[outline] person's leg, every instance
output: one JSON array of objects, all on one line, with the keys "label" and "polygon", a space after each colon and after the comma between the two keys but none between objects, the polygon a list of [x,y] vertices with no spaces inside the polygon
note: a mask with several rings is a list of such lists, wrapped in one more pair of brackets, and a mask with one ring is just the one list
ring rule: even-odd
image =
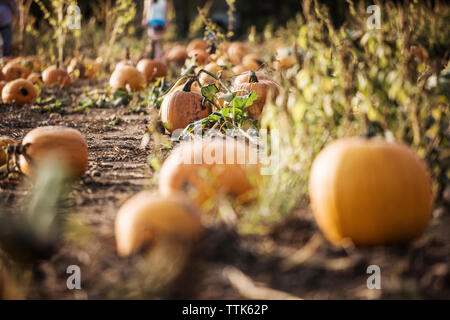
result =
[{"label": "person's leg", "polygon": [[10,55],[11,53],[12,42],[13,34],[12,26],[10,25],[1,28],[0,31],[3,41],[3,56],[5,57]]},{"label": "person's leg", "polygon": [[151,57],[154,52],[154,45],[153,36],[153,32],[151,27],[148,27],[147,30],[147,44],[145,50],[146,55],[147,57]]},{"label": "person's leg", "polygon": [[155,41],[154,39],[153,51],[154,49],[154,59],[161,60],[162,60],[163,56],[163,53],[161,41],[160,39],[156,39]]}]

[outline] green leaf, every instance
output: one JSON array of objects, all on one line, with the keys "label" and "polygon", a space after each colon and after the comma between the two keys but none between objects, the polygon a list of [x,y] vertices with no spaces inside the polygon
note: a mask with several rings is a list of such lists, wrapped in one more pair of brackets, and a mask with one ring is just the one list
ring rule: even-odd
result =
[{"label": "green leaf", "polygon": [[232,100],[231,105],[233,108],[244,109],[252,105],[253,105],[254,102],[258,97],[254,91],[253,91],[247,96],[237,96]]},{"label": "green leaf", "polygon": [[210,84],[201,88],[201,93],[204,98],[208,101],[213,102],[214,100],[215,94],[219,92],[219,90],[215,84]]}]

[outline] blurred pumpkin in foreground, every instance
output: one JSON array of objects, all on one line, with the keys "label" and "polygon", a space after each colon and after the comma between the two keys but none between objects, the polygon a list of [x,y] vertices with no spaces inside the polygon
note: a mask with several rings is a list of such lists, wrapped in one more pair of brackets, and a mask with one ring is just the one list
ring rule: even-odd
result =
[{"label": "blurred pumpkin in foreground", "polygon": [[117,249],[120,256],[128,256],[138,251],[147,245],[154,243],[160,240],[176,240],[184,243],[189,242],[193,242],[201,236],[203,228],[200,221],[200,215],[197,208],[193,206],[190,202],[180,195],[163,196],[149,191],[142,191],[127,201],[120,209],[117,215],[115,223],[115,233]]},{"label": "blurred pumpkin in foreground", "polygon": [[240,197],[244,201],[254,189],[253,179],[259,177],[259,166],[257,150],[244,143],[233,139],[227,140],[217,138],[198,141],[182,143],[178,148],[174,149],[169,157],[164,163],[160,172],[159,189],[162,194],[167,196],[181,192],[185,193],[199,206],[204,205],[208,200],[212,200],[221,193]]},{"label": "blurred pumpkin in foreground", "polygon": [[50,157],[60,164],[69,178],[79,178],[86,172],[88,165],[88,151],[86,141],[84,137],[78,130],[67,127],[57,126],[47,126],[45,127],[39,127],[32,130],[25,136],[22,142],[22,146],[25,151],[20,156],[20,169],[26,176],[34,176],[35,170],[39,168],[40,164],[45,161]]},{"label": "blurred pumpkin in foreground", "polygon": [[358,245],[376,245],[400,243],[406,242],[420,236],[426,228],[432,208],[433,200],[430,175],[424,162],[408,147],[402,143],[387,142],[380,139],[348,138],[335,141],[322,150],[315,160],[311,170],[309,184],[311,204],[317,223],[328,239],[335,245],[348,238]]}]

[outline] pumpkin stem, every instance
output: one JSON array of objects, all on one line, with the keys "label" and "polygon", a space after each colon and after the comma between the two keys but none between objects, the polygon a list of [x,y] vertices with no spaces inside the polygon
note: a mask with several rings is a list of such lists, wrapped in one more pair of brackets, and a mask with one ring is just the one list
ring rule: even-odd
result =
[{"label": "pumpkin stem", "polygon": [[127,45],[126,49],[126,53],[125,60],[131,60],[130,57],[131,57],[130,50],[130,49]]},{"label": "pumpkin stem", "polygon": [[251,83],[255,83],[259,82],[257,77],[255,71],[251,70],[249,74],[249,77],[248,82]]},{"label": "pumpkin stem", "polygon": [[195,78],[192,78],[188,80],[184,86],[183,89],[184,92],[191,92],[191,87],[195,80]]}]

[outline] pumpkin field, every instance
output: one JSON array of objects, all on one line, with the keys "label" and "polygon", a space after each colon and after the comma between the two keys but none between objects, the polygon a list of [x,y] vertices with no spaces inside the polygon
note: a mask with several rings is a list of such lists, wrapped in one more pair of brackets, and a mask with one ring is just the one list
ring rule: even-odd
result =
[{"label": "pumpkin field", "polygon": [[[380,299],[450,299],[450,23],[450,5],[443,1],[335,1],[287,1],[271,15],[248,14],[247,6],[257,1],[188,1],[190,12],[183,13],[178,1],[98,1],[24,0],[16,2],[17,15],[12,23],[14,37],[0,62],[0,300],[45,299],[187,299],[191,300]],[[146,16],[158,15],[156,8],[166,9],[163,27]],[[190,16],[187,26],[182,23],[184,13]],[[272,0],[260,6],[270,11]]]}]

